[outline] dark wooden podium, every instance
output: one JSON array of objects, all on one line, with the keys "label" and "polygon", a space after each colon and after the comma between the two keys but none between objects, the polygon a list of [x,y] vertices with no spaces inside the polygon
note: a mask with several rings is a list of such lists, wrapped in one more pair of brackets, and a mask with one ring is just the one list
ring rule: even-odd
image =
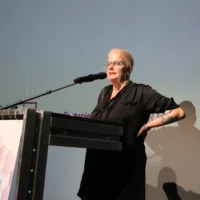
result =
[{"label": "dark wooden podium", "polygon": [[124,127],[122,124],[108,123],[97,121],[90,119],[76,117],[45,111],[37,111],[33,109],[25,108],[20,108],[16,109],[0,110],[0,122],[3,120],[22,120],[22,130],[20,143],[18,152],[19,154],[18,162],[15,164],[18,166],[14,200],[43,200],[43,195],[48,149],[48,145],[61,146],[83,148],[103,149],[119,151],[122,150],[122,144],[121,139],[124,132]]}]

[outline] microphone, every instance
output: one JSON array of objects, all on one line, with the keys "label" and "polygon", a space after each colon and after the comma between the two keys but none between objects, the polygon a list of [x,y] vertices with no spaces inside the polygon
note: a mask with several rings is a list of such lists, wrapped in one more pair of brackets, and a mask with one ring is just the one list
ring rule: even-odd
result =
[{"label": "microphone", "polygon": [[75,84],[79,83],[80,84],[84,82],[91,82],[95,80],[101,79],[105,79],[107,76],[107,74],[103,72],[101,72],[97,74],[91,74],[87,76],[79,77],[73,80]]}]

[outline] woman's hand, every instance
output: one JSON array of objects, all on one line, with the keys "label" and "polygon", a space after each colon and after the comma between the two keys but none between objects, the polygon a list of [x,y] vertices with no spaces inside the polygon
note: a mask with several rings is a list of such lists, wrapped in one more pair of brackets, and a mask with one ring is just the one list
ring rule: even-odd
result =
[{"label": "woman's hand", "polygon": [[147,125],[143,125],[140,129],[137,135],[137,137],[141,136],[143,134],[147,133],[151,128],[150,129]]}]

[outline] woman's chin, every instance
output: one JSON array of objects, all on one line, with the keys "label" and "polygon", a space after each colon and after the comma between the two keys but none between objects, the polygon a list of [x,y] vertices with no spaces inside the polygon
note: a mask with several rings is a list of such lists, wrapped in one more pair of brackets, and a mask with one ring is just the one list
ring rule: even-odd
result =
[{"label": "woman's chin", "polygon": [[119,82],[119,79],[116,77],[109,77],[109,79],[108,77],[109,81],[113,83],[113,82],[116,83],[114,82]]}]

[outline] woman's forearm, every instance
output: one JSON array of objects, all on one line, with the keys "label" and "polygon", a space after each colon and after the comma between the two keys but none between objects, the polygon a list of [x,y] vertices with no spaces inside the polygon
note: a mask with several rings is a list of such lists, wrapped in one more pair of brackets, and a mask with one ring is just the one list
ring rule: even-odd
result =
[{"label": "woman's forearm", "polygon": [[145,128],[150,129],[152,128],[161,126],[173,123],[180,120],[185,118],[186,117],[185,113],[182,108],[178,108],[171,110],[169,113],[165,114],[160,117],[155,119],[155,120],[148,122],[145,126]]}]

